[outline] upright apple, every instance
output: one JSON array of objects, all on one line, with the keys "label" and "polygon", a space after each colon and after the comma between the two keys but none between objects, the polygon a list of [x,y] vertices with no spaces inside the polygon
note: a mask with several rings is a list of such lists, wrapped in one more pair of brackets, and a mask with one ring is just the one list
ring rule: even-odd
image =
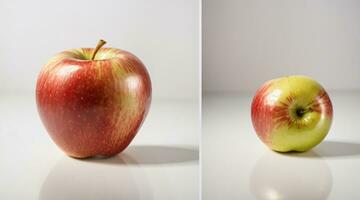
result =
[{"label": "upright apple", "polygon": [[127,147],[138,131],[148,112],[151,100],[151,83],[149,75],[144,65],[137,57],[130,53],[119,49],[111,48],[101,48],[106,42],[101,39],[96,48],[84,48],[74,49],[62,52],[53,57],[42,69],[38,77],[36,88],[36,99],[39,115],[47,131],[53,140],[68,156],[79,158],[102,156],[108,157],[119,153]]},{"label": "upright apple", "polygon": [[303,76],[290,76],[271,80],[262,85],[257,91],[253,99],[251,109],[251,114],[253,125],[258,136],[264,143],[272,149],[279,152],[298,151],[306,151],[312,148],[321,142],[327,134],[330,128],[333,114],[332,103],[327,93],[321,85],[310,78]]}]

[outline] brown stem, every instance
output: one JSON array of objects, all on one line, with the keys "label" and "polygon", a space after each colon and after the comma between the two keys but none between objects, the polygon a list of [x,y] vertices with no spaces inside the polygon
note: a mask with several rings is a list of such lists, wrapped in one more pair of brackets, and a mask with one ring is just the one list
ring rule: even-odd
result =
[{"label": "brown stem", "polygon": [[106,44],[106,41],[105,41],[101,39],[101,41],[100,39],[92,55],[91,60],[95,60],[94,59],[97,53],[102,46]]}]

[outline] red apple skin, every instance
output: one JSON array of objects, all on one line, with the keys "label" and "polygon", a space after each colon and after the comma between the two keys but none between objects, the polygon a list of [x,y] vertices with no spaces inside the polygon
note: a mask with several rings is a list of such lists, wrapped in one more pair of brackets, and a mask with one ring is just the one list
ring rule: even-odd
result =
[{"label": "red apple skin", "polygon": [[47,131],[55,143],[69,156],[79,158],[98,156],[103,156],[107,157],[115,155],[124,150],[130,143],[138,131],[148,112],[151,100],[151,83],[149,75],[144,65],[137,57],[130,53],[119,49],[107,48],[100,49],[97,54],[98,59],[92,60],[88,59],[94,50],[89,48],[68,50],[57,55],[44,66],[39,75],[36,87],[36,99],[39,115]]}]

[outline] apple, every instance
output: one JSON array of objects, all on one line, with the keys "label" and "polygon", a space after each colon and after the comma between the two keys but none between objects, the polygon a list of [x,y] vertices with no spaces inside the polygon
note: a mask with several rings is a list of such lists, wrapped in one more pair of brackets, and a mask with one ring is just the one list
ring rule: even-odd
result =
[{"label": "apple", "polygon": [[258,136],[267,146],[274,150],[279,152],[298,151],[306,151],[312,148],[321,142],[327,134],[331,125],[333,114],[333,110],[331,101],[325,89],[317,82],[309,77],[295,75],[297,76],[289,76],[268,81],[261,86],[257,91],[253,99],[251,107],[251,116],[253,125]]},{"label": "apple", "polygon": [[81,48],[64,51],[54,56],[42,69],[38,77],[36,88],[36,99],[39,115],[48,133],[53,140],[67,155],[77,158],[84,158],[97,156],[108,157],[118,154],[128,146],[138,131],[149,110],[151,99],[151,81],[148,73],[143,63],[134,55],[126,51],[114,48],[101,48],[106,42],[101,39],[96,48]]}]

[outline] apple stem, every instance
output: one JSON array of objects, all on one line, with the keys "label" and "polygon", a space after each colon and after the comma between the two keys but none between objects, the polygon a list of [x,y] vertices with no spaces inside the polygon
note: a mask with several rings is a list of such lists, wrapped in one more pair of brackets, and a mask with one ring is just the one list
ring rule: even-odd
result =
[{"label": "apple stem", "polygon": [[95,60],[94,59],[97,53],[102,46],[106,44],[106,41],[105,41],[101,39],[100,39],[92,55],[91,60]]}]

